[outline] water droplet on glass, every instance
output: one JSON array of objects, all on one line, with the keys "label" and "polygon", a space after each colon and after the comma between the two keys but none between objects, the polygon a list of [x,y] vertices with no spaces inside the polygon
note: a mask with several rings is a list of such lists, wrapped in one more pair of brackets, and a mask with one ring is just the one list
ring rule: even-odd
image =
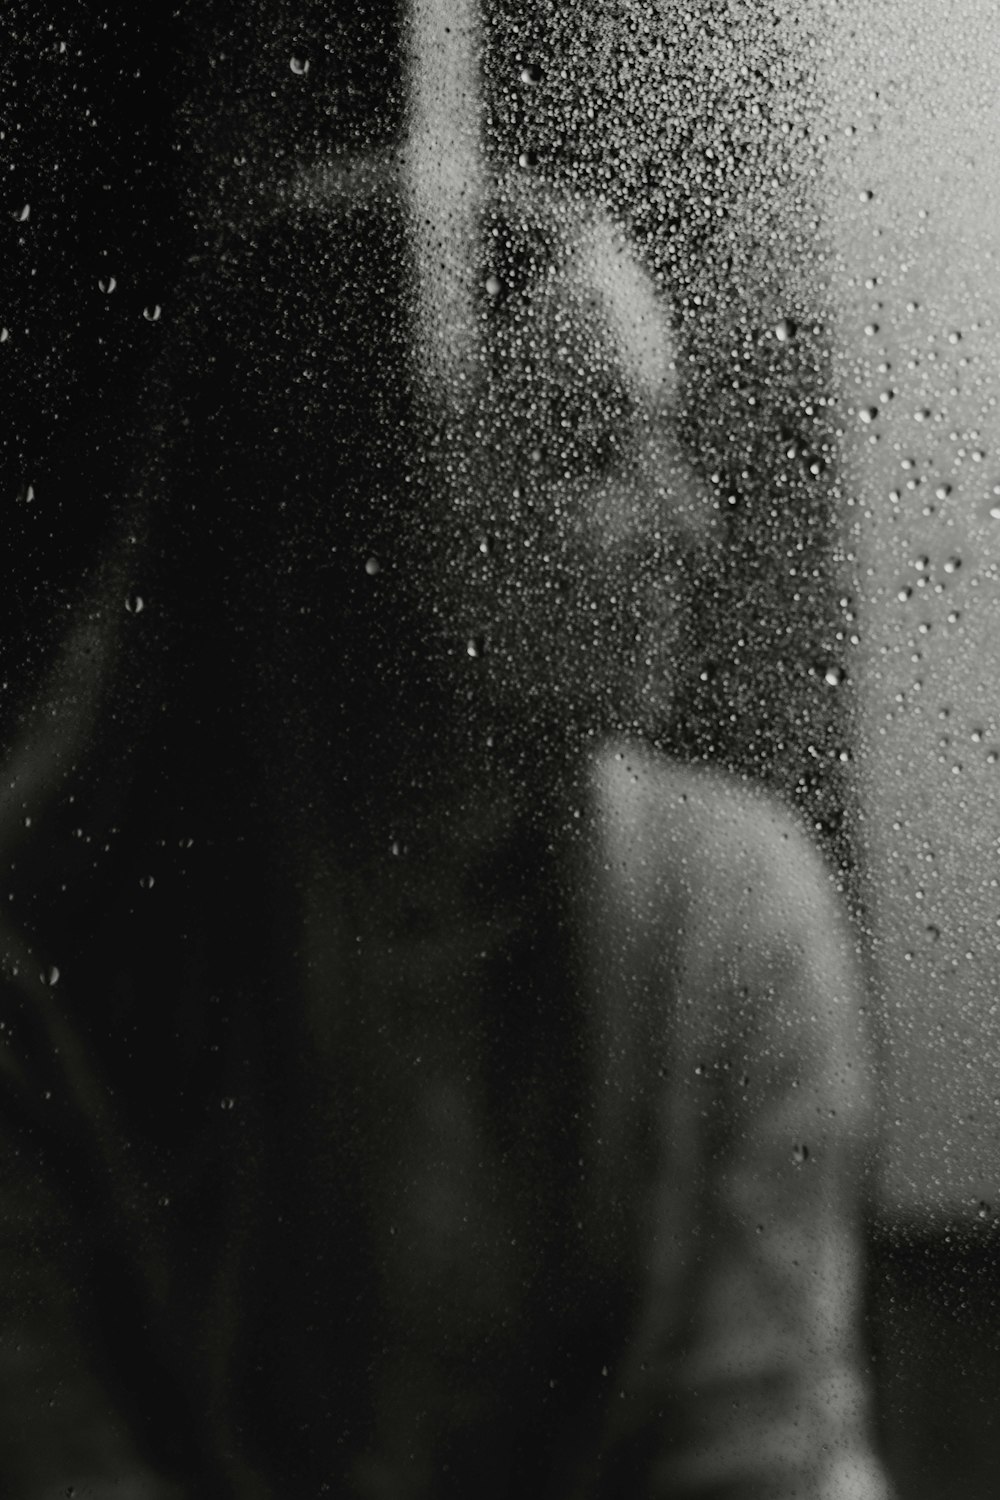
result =
[{"label": "water droplet on glass", "polygon": [[30,204],[26,203],[22,208],[17,216],[19,222],[26,222],[30,216]]},{"label": "water droplet on glass", "polygon": [[10,336],[8,328],[5,326],[0,329],[0,344],[8,342]]},{"label": "water droplet on glass", "polygon": [[480,658],[484,655],[485,649],[485,637],[476,635],[468,638],[466,645],[466,654],[471,658]]},{"label": "water droplet on glass", "polygon": [[290,60],[290,68],[292,73],[298,76],[304,76],[309,72],[310,66],[310,60],[294,56]]},{"label": "water droplet on glass", "polygon": [[160,304],[152,304],[146,306],[143,311],[143,317],[150,322],[155,322],[160,319],[162,310]]},{"label": "water droplet on glass", "polygon": [[877,407],[872,406],[867,408],[860,409],[858,413],[859,419],[863,424],[868,425],[875,421],[879,414]]},{"label": "water droplet on glass", "polygon": [[824,680],[826,684],[832,687],[838,686],[845,680],[846,674],[843,668],[837,665],[832,665],[826,669]]},{"label": "water droplet on glass", "polygon": [[137,593],[133,593],[127,596],[125,603],[126,610],[131,613],[136,614],[143,612],[145,605],[143,596]]},{"label": "water droplet on glass", "polygon": [[879,331],[879,325],[873,322],[865,325],[864,332],[867,336],[875,336]]},{"label": "water droplet on glass", "polygon": [[520,77],[522,83],[533,85],[541,82],[543,74],[542,69],[537,63],[526,64],[521,70]]},{"label": "water droplet on glass", "polygon": [[109,294],[115,291],[117,284],[116,278],[112,275],[99,278],[98,283],[99,290],[105,294]]},{"label": "water droplet on glass", "polygon": [[793,338],[796,332],[797,326],[791,318],[785,317],[778,321],[774,329],[774,333],[779,342],[787,342]]},{"label": "water droplet on glass", "polygon": [[956,556],[952,556],[944,563],[944,571],[948,574],[952,574],[958,571],[961,567],[961,559]]},{"label": "water droplet on glass", "polygon": [[521,168],[525,169],[529,169],[537,166],[538,160],[538,155],[533,149],[525,149],[518,155],[518,163]]},{"label": "water droplet on glass", "polygon": [[485,288],[488,295],[492,298],[498,297],[503,289],[503,283],[499,277],[492,273],[486,277]]},{"label": "water droplet on glass", "polygon": [[60,978],[60,970],[58,966],[53,964],[47,970],[43,976],[43,981],[47,986],[52,987],[58,983]]},{"label": "water droplet on glass", "polygon": [[874,198],[874,192],[870,189],[865,189],[860,192],[859,197],[859,201],[864,202],[871,202]]},{"label": "water droplet on glass", "polygon": [[805,1143],[797,1144],[793,1147],[793,1160],[796,1165],[804,1164],[809,1158],[809,1148]]},{"label": "water droplet on glass", "polygon": [[142,889],[149,890],[153,888],[155,883],[155,878],[152,874],[141,876],[139,882]]},{"label": "water droplet on glass", "polygon": [[380,572],[381,564],[376,557],[372,556],[367,559],[365,563],[365,571],[369,576],[373,576]]},{"label": "water droplet on glass", "polygon": [[234,1107],[235,1103],[235,1099],[230,1096],[225,1096],[220,1102],[222,1110],[231,1111]]}]

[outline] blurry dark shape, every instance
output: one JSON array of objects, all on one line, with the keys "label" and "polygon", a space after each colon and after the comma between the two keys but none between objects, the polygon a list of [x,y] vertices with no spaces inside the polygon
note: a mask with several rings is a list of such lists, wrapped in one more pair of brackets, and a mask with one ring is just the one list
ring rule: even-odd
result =
[{"label": "blurry dark shape", "polygon": [[[556,359],[557,445],[537,487],[538,556],[566,553],[590,604],[532,647],[565,653],[543,696],[530,692],[542,664],[504,646],[503,620],[517,609],[543,634],[531,559],[511,564],[512,596],[471,586],[475,607],[496,608],[496,650],[469,662],[447,487],[413,484],[421,443],[406,361],[402,219],[392,185],[358,203],[283,214],[183,288],[183,315],[154,384],[142,506],[128,510],[35,723],[11,762],[1,823],[17,921],[7,925],[8,1127],[26,1165],[41,1153],[71,1234],[46,1262],[86,1293],[91,1347],[138,1451],[186,1494],[267,1494],[322,1487],[356,1495],[598,1493],[663,1482],[677,1496],[715,1484],[834,1497],[884,1493],[868,1447],[855,1329],[857,1273],[852,1197],[867,1108],[858,985],[849,938],[824,869],[796,823],[765,797],[615,738],[617,709],[642,683],[610,612],[620,564],[666,567],[659,536],[711,532],[712,511],[671,438],[669,326],[653,303],[640,306],[651,357],[639,363],[616,291],[640,272],[610,223],[581,203],[529,209],[549,268],[510,316],[533,345],[536,418],[546,433],[545,364]],[[587,411],[633,407],[637,424],[597,463],[587,435]],[[502,328],[485,398],[521,420]],[[569,316],[586,356],[556,347],[546,319]],[[639,432],[661,457],[659,490],[637,460]],[[630,632],[648,620],[645,588],[624,613]],[[582,468],[561,488],[576,441],[585,441]]]},{"label": "blurry dark shape", "polygon": [[[238,26],[227,7],[172,15],[186,162],[173,179],[190,237],[182,268],[138,305],[155,352],[123,362],[139,392],[121,415],[117,491],[49,684],[15,726],[0,805],[0,850],[10,884],[3,931],[7,1258],[17,1297],[2,1392],[34,1389],[0,1450],[0,1474],[18,1496],[126,1480],[150,1496],[431,1495],[797,1494],[823,1500],[881,1496],[857,1341],[857,1183],[868,1096],[857,965],[831,880],[800,825],[777,801],[708,769],[683,768],[635,742],[636,730],[683,735],[677,659],[701,682],[696,610],[718,564],[717,482],[695,475],[678,406],[683,371],[665,301],[627,226],[586,191],[507,179],[455,145],[436,166],[436,93],[412,88],[404,151],[400,17],[291,24],[284,8],[257,4]],[[337,153],[316,150],[332,99],[346,122]],[[541,91],[551,72],[530,56],[520,77]],[[332,25],[344,68],[322,84]],[[455,19],[423,2],[429,25]]]},{"label": "blurry dark shape", "polygon": [[871,1341],[878,1368],[884,1441],[893,1461],[893,1473],[900,1495],[923,1500],[950,1493],[989,1500],[996,1487],[995,1455],[1000,1437],[1000,1418],[995,1395],[1000,1374],[1000,1321],[997,1292],[1000,1270],[995,1216],[978,1212],[974,1220],[913,1218],[873,1227],[870,1238]]}]

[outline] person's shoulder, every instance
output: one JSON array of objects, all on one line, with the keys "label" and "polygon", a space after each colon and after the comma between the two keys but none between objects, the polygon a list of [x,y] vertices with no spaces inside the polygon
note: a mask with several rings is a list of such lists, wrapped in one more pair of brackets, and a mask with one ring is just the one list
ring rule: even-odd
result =
[{"label": "person's shoulder", "polygon": [[790,928],[828,918],[838,904],[832,875],[818,847],[799,819],[780,799],[756,783],[705,765],[682,764],[643,742],[615,738],[604,743],[592,756],[589,773],[605,865],[618,885],[626,885],[637,899],[644,889],[652,903],[664,895],[676,906],[707,900],[717,909],[759,918],[766,909],[770,921]]},{"label": "person's shoulder", "polygon": [[590,764],[591,785],[602,819],[613,826],[619,839],[646,856],[655,848],[679,857],[707,859],[721,867],[743,871],[757,865],[823,865],[815,845],[797,816],[776,796],[756,782],[710,766],[676,761],[645,742],[625,739],[606,740],[593,754]]}]

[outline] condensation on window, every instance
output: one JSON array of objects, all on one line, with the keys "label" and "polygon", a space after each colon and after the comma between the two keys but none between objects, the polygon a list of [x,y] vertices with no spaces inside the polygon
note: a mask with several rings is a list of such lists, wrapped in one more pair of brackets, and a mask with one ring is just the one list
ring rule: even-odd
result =
[{"label": "condensation on window", "polygon": [[[860,1000],[877,1056],[845,1063],[830,1091],[782,1071],[782,1042],[830,1019],[813,1003],[772,1012],[772,1036],[737,984],[728,1032],[689,1060],[691,1098],[794,1100],[777,1148],[797,1204],[824,1170],[824,1142],[857,1130],[864,1167],[828,1287],[854,1285],[865,1230],[880,1425],[903,1494],[960,1482],[949,1474],[976,1402],[989,1384],[998,1214],[999,717],[995,15],[986,0],[412,1],[353,9],[304,0],[116,14],[111,6],[15,5],[0,105],[5,257],[0,269],[0,426],[7,546],[0,566],[0,720],[12,984],[35,975],[31,1015],[45,1017],[43,1082],[28,1091],[87,1113],[109,1079],[134,1125],[119,1140],[102,1118],[85,1171],[109,1148],[107,1225],[125,1225],[126,1318],[107,1316],[94,1388],[127,1384],[128,1321],[150,1333],[142,1398],[80,1396],[96,1430],[145,1432],[119,1461],[171,1499],[171,1435],[148,1412],[187,1413],[175,1344],[195,1348],[208,1417],[193,1419],[175,1473],[244,1494],[218,1435],[246,1429],[248,1462],[288,1491],[302,1430],[329,1432],[332,1389],[356,1440],[368,1396],[362,1377],[331,1375],[321,1320],[362,1306],[378,1344],[419,1279],[398,1245],[478,1246],[483,1285],[456,1279],[455,1300],[482,1318],[517,1283],[554,1317],[557,1252],[503,1219],[512,1160],[531,1131],[585,1137],[578,1056],[547,1096],[531,1045],[552,1044],[535,992],[539,979],[517,945],[533,922],[558,973],[571,883],[560,866],[580,825],[615,871],[639,926],[659,896],[643,883],[668,848],[693,911],[705,850],[785,936],[812,899],[826,915],[815,941],[788,939],[775,994],[806,952],[818,996],[831,974]],[[332,1171],[295,1070],[349,1058],[347,1080],[315,1106],[349,1140],[379,1140],[378,1169],[414,1214],[363,1181],[360,1147],[335,1157],[341,1223],[362,1200],[376,1255],[323,1236],[300,1188],[310,1171]],[[364,1496],[411,1493],[397,1486],[439,1420],[403,1366],[381,1373],[392,1432],[372,1431],[349,1473]],[[815,1378],[844,1393],[826,1479],[834,1500],[883,1494],[855,1365]],[[184,1301],[184,1240],[220,1161],[248,1197],[211,1275],[198,1262]],[[534,976],[508,982],[487,1067],[455,1022],[456,974]],[[240,1343],[239,1288],[291,1263],[268,1306],[272,1322],[302,1329],[311,1382],[290,1334],[265,1361]],[[602,1077],[607,1141],[622,1140],[633,1077],[670,1061],[613,1032]],[[279,1177],[282,1143],[310,1140],[254,1243],[253,1172]],[[802,1268],[780,1232],[755,1213],[740,1265]],[[964,1383],[934,1391],[951,1427],[936,1447],[917,1377],[964,1359]],[[426,1075],[413,1133],[394,1134],[357,1081],[377,1075],[384,1116]],[[90,1210],[43,1208],[44,1239],[71,1243]],[[834,1296],[820,1302],[801,1347],[847,1330]],[[991,1494],[987,1462],[970,1438],[960,1487],[970,1497]],[[641,963],[624,938],[609,992],[626,995]],[[711,914],[736,973],[755,920],[741,915],[743,942]],[[513,1107],[476,1157],[476,1110]],[[384,1024],[330,1000],[389,996]],[[289,1101],[287,1124],[268,1095],[269,1047]],[[537,1194],[568,1206],[570,1176],[553,1170]],[[878,1105],[866,1129],[851,1123],[873,1073]],[[949,1334],[928,1290],[935,1280],[959,1311]],[[284,1031],[260,997],[302,1000]],[[46,1449],[44,1409],[26,1404],[23,1429]],[[502,1187],[461,1198],[486,1161]],[[281,1371],[300,1380],[303,1410],[285,1409]],[[233,942],[238,910],[254,912],[254,942]],[[472,1433],[489,1396],[460,1392]],[[692,1110],[735,1149],[709,1103]],[[438,1360],[433,1330],[420,1326],[420,1359]],[[844,1036],[824,1033],[830,1077]],[[70,1309],[73,1284],[61,1281],[51,1306]],[[476,1472],[455,1437],[454,1474]],[[323,1480],[322,1442],[302,1470]],[[25,752],[26,726],[43,723],[41,744]]]}]

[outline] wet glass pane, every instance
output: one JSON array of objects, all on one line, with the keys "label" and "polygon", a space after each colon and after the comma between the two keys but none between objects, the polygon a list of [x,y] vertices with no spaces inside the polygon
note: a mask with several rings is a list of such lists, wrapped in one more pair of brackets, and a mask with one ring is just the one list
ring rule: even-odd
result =
[{"label": "wet glass pane", "polygon": [[1000,734],[991,698],[1000,471],[995,464],[995,230],[986,177],[997,140],[989,6],[862,5],[414,0],[351,7],[294,0],[125,8],[15,3],[0,105],[5,237],[0,283],[0,466],[6,533],[0,593],[0,1076],[1,1490],[19,1496],[179,1497],[722,1496],[857,1500],[992,1493],[996,1076],[994,809]]}]

